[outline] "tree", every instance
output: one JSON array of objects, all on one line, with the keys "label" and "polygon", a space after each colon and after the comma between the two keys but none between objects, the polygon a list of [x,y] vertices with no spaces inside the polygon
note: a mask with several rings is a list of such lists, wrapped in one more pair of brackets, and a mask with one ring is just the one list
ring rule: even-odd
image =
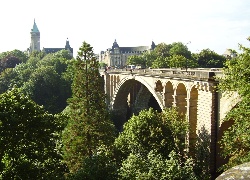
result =
[{"label": "tree", "polygon": [[32,51],[29,57],[29,58],[34,57],[32,58],[37,58],[41,60],[44,56],[45,58],[46,52],[44,51],[38,51],[34,50],[36,51]]},{"label": "tree", "polygon": [[[223,92],[230,94],[232,92],[237,92],[239,95],[241,100],[236,107],[231,110],[227,115],[224,121],[232,120],[234,122],[232,126],[226,131],[225,131],[221,141],[220,142],[223,157],[229,157],[229,162],[224,166],[224,170],[236,165],[246,162],[250,161],[250,139],[249,141],[250,133],[250,78],[250,48],[244,47],[240,44],[240,49],[243,52],[237,56],[237,57],[227,61],[225,65],[224,72],[224,77],[220,78],[219,89]],[[250,41],[250,38],[247,39]]]},{"label": "tree", "polygon": [[0,72],[0,94],[3,93],[13,86],[15,83],[15,79],[16,75],[15,71],[11,68],[7,68],[9,69],[5,69],[1,74]]},{"label": "tree", "polygon": [[169,57],[170,55],[170,50],[172,47],[171,43],[170,45],[169,43],[168,45],[164,43],[160,43],[160,45],[159,43],[153,51],[156,53],[157,57],[164,57],[162,58]]},{"label": "tree", "polygon": [[138,116],[132,116],[128,122],[124,124],[124,130],[115,141],[115,145],[125,159],[129,156],[130,153],[140,154],[144,156],[148,154],[151,149],[153,149],[157,152],[163,154],[166,158],[170,152],[174,149],[174,140],[170,129],[166,121],[162,120],[160,115],[151,108],[148,111],[146,110],[141,111]]},{"label": "tree", "polygon": [[64,50],[56,53],[46,55],[43,59],[35,56],[31,56],[26,63],[21,63],[11,70],[7,70],[3,72],[0,76],[0,93],[5,91],[13,86],[14,84],[21,88],[26,94],[29,94],[32,99],[38,104],[44,106],[46,110],[53,114],[61,112],[67,105],[66,101],[71,95],[71,88],[70,88],[72,80],[71,76],[68,73],[71,71],[68,71],[70,62],[69,58],[71,58],[68,51]]},{"label": "tree", "polygon": [[141,65],[145,67],[146,65],[145,58],[144,60],[143,56],[139,55],[131,55],[133,56],[129,56],[127,61],[127,65]]},{"label": "tree", "polygon": [[0,59],[2,59],[8,57],[14,57],[18,59],[22,62],[24,63],[28,60],[28,56],[27,53],[21,51],[16,49],[13,49],[15,50],[4,52],[3,51],[0,55]]},{"label": "tree", "polygon": [[169,60],[169,66],[171,67],[178,68],[182,68],[187,66],[187,60],[188,62],[187,58],[183,57],[185,56],[179,55],[174,55],[170,57]]},{"label": "tree", "polygon": [[69,120],[63,134],[64,154],[64,159],[71,173],[75,173],[83,167],[82,162],[87,158],[94,158],[97,153],[100,146],[105,146],[109,147],[113,142],[115,137],[115,128],[113,124],[109,119],[109,114],[106,107],[104,90],[103,87],[103,80],[99,73],[99,64],[94,55],[92,46],[84,41],[82,45],[79,49],[77,57],[74,66],[74,78],[72,86],[72,98],[69,99]]},{"label": "tree", "polygon": [[125,179],[123,180],[134,179],[140,179],[157,180],[162,179],[177,180],[181,179],[196,180],[198,179],[195,174],[193,170],[193,162],[191,158],[189,158],[184,162],[182,161],[180,157],[176,152],[172,151],[170,153],[168,158],[164,158],[161,154],[156,153],[152,149],[148,154],[146,158],[145,157],[140,155],[141,154],[130,154],[127,159],[122,162],[122,166],[119,170],[119,179]]},{"label": "tree", "polygon": [[128,122],[124,124],[124,130],[115,141],[115,144],[118,162],[120,166],[119,171],[119,175],[120,179],[196,179],[193,169],[193,163],[192,158],[187,158],[185,139],[188,131],[188,125],[184,117],[178,114],[178,112],[175,108],[165,109],[161,114],[151,108],[150,109],[141,111],[138,116],[133,116]]},{"label": "tree", "polygon": [[13,68],[17,65],[21,63],[21,61],[17,58],[13,56],[8,56],[0,60],[0,73],[4,70],[8,68]]},{"label": "tree", "polygon": [[58,143],[59,141],[59,134],[63,127],[60,122],[61,116],[55,116],[47,113],[44,109],[22,93],[18,88],[14,88],[10,91],[8,91],[0,95],[0,161],[1,159],[0,168],[0,179],[61,179],[66,170],[65,166],[61,163],[62,158]]},{"label": "tree", "polygon": [[222,65],[225,63],[226,59],[224,56],[220,55],[209,49],[203,49],[200,53],[196,54],[198,55],[196,56],[199,67],[204,68],[221,68],[225,65]]},{"label": "tree", "polygon": [[169,66],[168,61],[169,63],[169,57],[165,57],[165,58],[161,56],[157,57],[152,63],[152,68],[168,68]]},{"label": "tree", "polygon": [[151,67],[152,65],[152,63],[157,57],[156,53],[153,51],[147,51],[143,53],[142,56],[144,58],[145,62],[145,67]]},{"label": "tree", "polygon": [[100,68],[104,68],[107,67],[107,64],[103,62],[99,62],[99,66]]},{"label": "tree", "polygon": [[[62,80],[60,75],[55,71],[54,67],[50,66],[42,66],[38,68],[31,74],[31,75],[29,79],[21,88],[25,93],[30,95],[30,96],[37,104],[42,105],[43,105],[45,109],[51,113],[55,114],[60,112],[67,106],[66,101],[69,96],[62,94],[63,90],[63,85],[64,81]],[[70,88],[70,86],[67,87]]]},{"label": "tree", "polygon": [[170,55],[179,55],[183,56],[188,59],[192,58],[191,57],[191,53],[188,49],[187,46],[180,42],[175,42],[171,44],[171,47],[169,51]]},{"label": "tree", "polygon": [[106,149],[106,147],[101,147],[98,149],[98,153],[95,153],[94,156],[90,157],[85,157],[82,163],[82,166],[80,170],[73,174],[69,174],[66,179],[73,180],[102,180],[100,179],[107,180],[117,180],[118,178],[118,173],[117,168],[118,170],[117,164],[115,160],[113,149]]}]

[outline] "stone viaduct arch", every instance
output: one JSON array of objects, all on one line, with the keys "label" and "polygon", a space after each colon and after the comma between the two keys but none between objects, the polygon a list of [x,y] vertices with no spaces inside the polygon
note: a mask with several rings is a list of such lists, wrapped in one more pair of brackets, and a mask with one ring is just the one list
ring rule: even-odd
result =
[{"label": "stone viaduct arch", "polygon": [[[157,110],[162,110],[164,107],[162,100],[159,93],[154,90],[144,79],[138,76],[125,76],[121,81],[117,81],[113,88],[112,93],[112,97],[110,102],[110,106],[112,110],[119,114],[120,119],[121,123],[120,126],[122,126],[125,121],[133,114],[138,114],[141,110],[146,109],[150,107],[152,107]],[[111,81],[117,79],[117,77],[111,77]],[[122,127],[119,127],[119,129],[122,129]],[[113,83],[110,84],[114,84],[114,81]]]}]

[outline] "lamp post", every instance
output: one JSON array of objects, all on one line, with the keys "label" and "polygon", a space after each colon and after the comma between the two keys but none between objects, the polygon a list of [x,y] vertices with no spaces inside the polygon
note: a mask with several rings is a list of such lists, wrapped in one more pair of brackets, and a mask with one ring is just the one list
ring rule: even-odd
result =
[{"label": "lamp post", "polygon": [[[186,57],[186,71],[187,73],[188,63],[188,59]],[[192,42],[190,41],[186,43],[186,46]]]}]

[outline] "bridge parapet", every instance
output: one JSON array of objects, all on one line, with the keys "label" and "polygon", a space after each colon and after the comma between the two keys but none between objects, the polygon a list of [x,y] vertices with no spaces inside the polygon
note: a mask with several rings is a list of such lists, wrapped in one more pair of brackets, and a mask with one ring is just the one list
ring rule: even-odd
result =
[{"label": "bridge parapet", "polygon": [[209,68],[191,69],[185,70],[177,68],[176,69],[170,68],[166,69],[166,68],[162,69],[136,69],[132,71],[128,71],[127,69],[111,69],[107,71],[107,73],[116,74],[125,74],[129,75],[130,74],[134,75],[149,76],[155,76],[164,77],[177,78],[186,79],[186,78],[190,79],[201,80],[214,80],[215,76],[220,76],[222,75],[222,71],[221,69]]}]

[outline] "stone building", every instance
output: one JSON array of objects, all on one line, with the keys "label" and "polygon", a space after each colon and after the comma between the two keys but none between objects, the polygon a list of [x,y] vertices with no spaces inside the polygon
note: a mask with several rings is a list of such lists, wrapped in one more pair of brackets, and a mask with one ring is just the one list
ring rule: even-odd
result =
[{"label": "stone building", "polygon": [[146,46],[128,47],[120,47],[117,42],[116,40],[115,40],[112,47],[108,49],[105,51],[101,51],[99,55],[99,61],[102,62],[103,62],[108,65],[106,66],[119,67],[123,67],[126,65],[128,57],[134,55],[140,55],[144,52],[152,50],[157,46],[155,44],[152,40],[152,44],[150,46]]},{"label": "stone building", "polygon": [[[28,47],[28,52],[31,53],[34,51],[41,51],[40,46],[40,32],[34,19],[33,29],[32,27],[30,34],[31,34],[31,41],[29,49]],[[69,42],[68,38],[67,38],[65,47],[63,48],[43,48],[42,51],[44,51],[48,54],[49,53],[54,53],[56,52],[64,49],[65,50],[69,50],[70,53],[73,58],[73,48],[71,48]]]}]

